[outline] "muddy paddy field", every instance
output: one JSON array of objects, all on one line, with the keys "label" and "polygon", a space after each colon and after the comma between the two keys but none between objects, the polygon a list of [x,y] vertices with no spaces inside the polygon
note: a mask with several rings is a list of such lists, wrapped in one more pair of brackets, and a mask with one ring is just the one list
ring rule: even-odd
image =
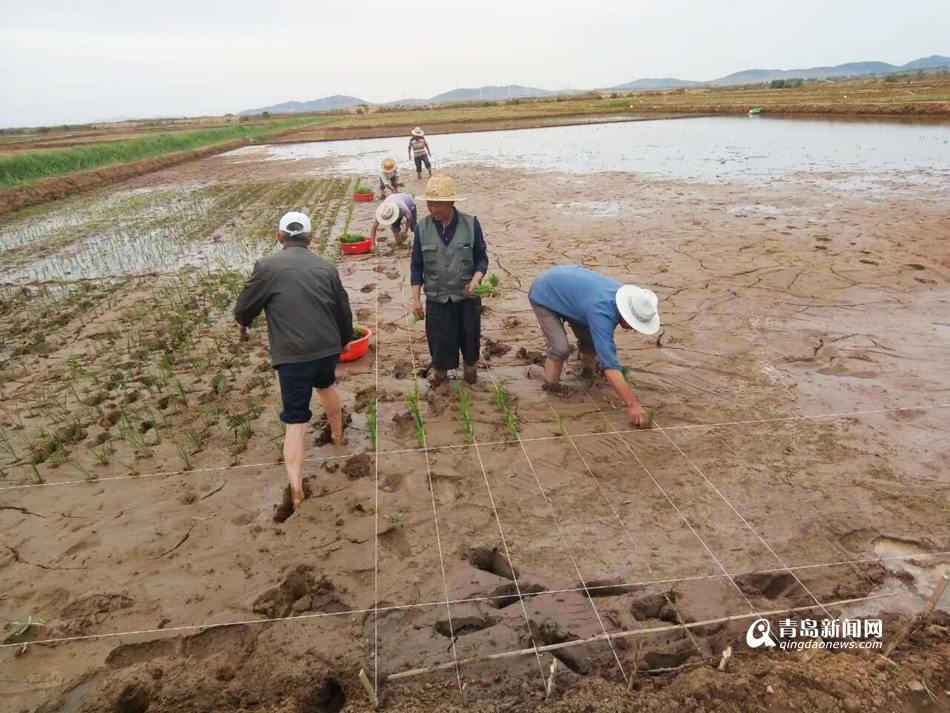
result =
[{"label": "muddy paddy field", "polygon": [[[374,206],[349,199],[358,178],[369,181],[382,154],[403,155],[402,139],[248,149],[150,174],[112,189],[10,215],[0,222],[0,376],[0,615],[4,624],[0,708],[13,711],[333,711],[371,708],[356,674],[364,668],[390,710],[942,710],[950,699],[949,592],[934,617],[885,663],[875,652],[765,652],[747,647],[744,632],[756,618],[881,617],[885,644],[922,607],[950,566],[950,251],[950,130],[944,125],[839,124],[697,119],[665,122],[430,138],[484,228],[499,291],[483,301],[483,358],[476,387],[427,387],[424,329],[409,316],[409,250],[384,239],[375,254],[349,258],[338,251],[342,232],[368,232]],[[346,447],[330,446],[316,423],[306,470],[312,497],[291,518],[279,518],[284,491],[278,392],[261,323],[243,343],[230,319],[233,301],[254,260],[273,249],[272,226],[286,209],[314,215],[314,250],[337,262],[358,321],[374,330],[371,353],[337,372],[350,424]],[[577,262],[657,291],[664,328],[657,338],[618,334],[618,349],[642,402],[658,411],[654,430],[631,431],[607,382],[567,377],[571,396],[547,397],[527,372],[544,348],[526,297],[532,278],[550,265]],[[543,700],[553,655],[559,663],[551,696]],[[715,668],[729,645],[735,654],[726,672]],[[405,190],[425,190],[409,171]]]}]

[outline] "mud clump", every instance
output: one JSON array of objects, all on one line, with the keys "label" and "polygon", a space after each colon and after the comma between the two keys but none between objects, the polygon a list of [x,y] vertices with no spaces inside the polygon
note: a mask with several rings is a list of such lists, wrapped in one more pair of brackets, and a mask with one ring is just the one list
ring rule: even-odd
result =
[{"label": "mud clump", "polygon": [[484,353],[487,358],[498,356],[502,356],[508,353],[512,348],[511,346],[494,340],[490,338],[485,339]]},{"label": "mud clump", "polygon": [[516,357],[525,364],[543,365],[545,361],[545,356],[542,352],[535,350],[528,350],[521,346],[516,353]]},{"label": "mud clump", "polygon": [[335,678],[327,677],[319,682],[299,700],[299,708],[304,713],[339,713],[344,707],[346,700],[343,687]]},{"label": "mud clump", "polygon": [[[333,443],[331,427],[324,413],[314,424],[313,428],[317,433],[314,441],[314,445],[321,446]],[[344,410],[342,417],[342,423],[345,430],[352,422],[352,416]]]},{"label": "mud clump", "polygon": [[500,585],[492,589],[488,594],[488,604],[494,608],[498,609],[502,609],[517,603],[523,598],[545,591],[542,585],[521,583],[516,587],[513,582]]},{"label": "mud clump", "polygon": [[343,468],[343,472],[352,480],[369,476],[373,470],[373,462],[368,454],[359,454],[348,459]]},{"label": "mud clump", "polygon": [[679,623],[676,611],[673,606],[678,596],[677,592],[672,591],[664,594],[655,594],[644,596],[633,601],[630,606],[631,614],[639,621],[650,619],[657,619],[671,623]]},{"label": "mud clump", "polygon": [[395,362],[392,373],[396,379],[404,379],[410,377],[413,371],[412,365],[408,360],[400,359]]},{"label": "mud clump", "polygon": [[117,713],[145,713],[149,708],[151,701],[151,695],[147,688],[141,684],[137,683],[133,683],[124,688],[117,697],[113,710]]},{"label": "mud clump", "polygon": [[268,589],[255,598],[252,605],[252,611],[270,618],[278,618],[313,611],[330,613],[346,611],[351,608],[340,596],[331,580],[324,576],[317,580],[313,575],[311,568],[305,565],[300,565],[278,585]]}]

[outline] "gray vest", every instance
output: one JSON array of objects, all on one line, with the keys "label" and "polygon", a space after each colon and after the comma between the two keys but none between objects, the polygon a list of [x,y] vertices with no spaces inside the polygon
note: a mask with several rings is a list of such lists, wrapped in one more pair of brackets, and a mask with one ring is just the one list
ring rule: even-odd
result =
[{"label": "gray vest", "polygon": [[427,299],[443,303],[450,301],[457,302],[464,299],[464,290],[474,274],[474,217],[457,210],[458,222],[452,239],[446,247],[438,233],[435,221],[431,216],[426,216],[419,224],[421,249],[423,257],[424,290]]}]

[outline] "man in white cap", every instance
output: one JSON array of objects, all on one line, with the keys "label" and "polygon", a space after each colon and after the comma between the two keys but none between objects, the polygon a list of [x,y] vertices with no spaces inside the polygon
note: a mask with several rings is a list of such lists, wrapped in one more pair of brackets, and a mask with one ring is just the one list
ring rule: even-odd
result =
[{"label": "man in white cap", "polygon": [[[412,246],[411,265],[412,310],[417,318],[425,317],[426,335],[432,363],[432,382],[435,387],[445,381],[448,370],[458,368],[460,351],[464,365],[464,380],[471,385],[477,381],[477,363],[480,356],[480,326],[481,300],[473,291],[481,282],[488,268],[487,246],[477,217],[455,210],[455,202],[459,200],[452,177],[441,175],[428,179],[425,196],[430,214],[420,221]],[[424,288],[427,308],[422,308],[421,293]]]},{"label": "man in white cap", "polygon": [[547,356],[544,372],[544,389],[559,392],[563,365],[571,352],[563,322],[568,323],[577,338],[584,373],[592,377],[598,359],[610,385],[626,405],[630,422],[640,427],[648,425],[648,416],[625,381],[613,334],[617,326],[650,335],[655,334],[660,326],[657,297],[652,291],[632,285],[627,285],[578,265],[565,265],[550,269],[536,278],[529,291],[529,299],[547,343]]},{"label": "man in white cap", "polygon": [[417,175],[417,179],[421,179],[422,175],[422,165],[425,164],[429,177],[432,177],[432,172],[430,158],[432,154],[422,129],[416,126],[411,132],[411,136],[408,149],[410,158],[414,159]]},{"label": "man in white cap", "polygon": [[312,238],[312,225],[308,216],[299,212],[288,212],[279,220],[276,239],[284,246],[281,251],[258,261],[237,300],[234,314],[244,333],[263,309],[265,313],[272,365],[278,372],[282,404],[280,418],[286,425],[283,451],[294,511],[304,498],[303,469],[307,428],[312,415],[310,408],[312,393],[315,388],[330,426],[333,443],[343,444],[343,430],[340,400],[334,387],[336,364],[354,334],[349,300],[336,267],[307,249]]},{"label": "man in white cap", "polygon": [[417,217],[417,208],[413,197],[407,193],[397,193],[388,197],[376,207],[375,218],[370,231],[370,238],[375,242],[379,226],[391,228],[398,245],[403,245],[411,228],[414,235],[418,232]]}]

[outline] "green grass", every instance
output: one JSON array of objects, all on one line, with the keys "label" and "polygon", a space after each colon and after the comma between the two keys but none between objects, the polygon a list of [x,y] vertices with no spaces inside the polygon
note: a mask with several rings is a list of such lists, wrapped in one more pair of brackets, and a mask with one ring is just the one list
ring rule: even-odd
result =
[{"label": "green grass", "polygon": [[249,126],[241,124],[219,128],[155,134],[139,138],[78,146],[67,148],[30,151],[0,159],[0,186],[10,187],[47,177],[55,176],[117,164],[131,162],[204,147],[223,142],[238,139],[257,140],[284,130],[322,121],[317,116],[274,121],[266,124]]}]

